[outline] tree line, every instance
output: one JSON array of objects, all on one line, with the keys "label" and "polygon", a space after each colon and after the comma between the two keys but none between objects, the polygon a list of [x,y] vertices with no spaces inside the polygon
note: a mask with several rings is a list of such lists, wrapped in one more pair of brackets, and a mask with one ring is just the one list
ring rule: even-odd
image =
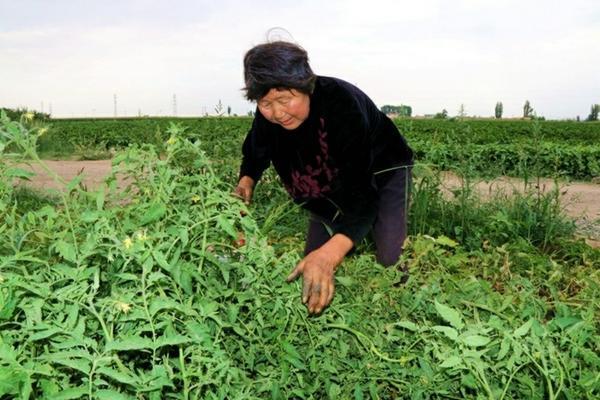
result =
[{"label": "tree line", "polygon": [[[412,117],[412,107],[408,105],[385,105],[380,108],[382,112],[389,116],[396,117]],[[543,117],[537,116],[529,100],[526,100],[523,106],[523,112],[522,117],[527,119],[544,119]],[[598,121],[600,110],[600,104],[592,104],[591,107],[590,113],[586,119],[586,121]],[[494,115],[496,119],[501,119],[503,115],[503,103],[499,101],[495,104]],[[444,108],[442,111],[435,114],[432,117],[436,119],[444,119],[448,118],[448,111]],[[465,117],[466,115],[464,104],[461,104],[458,114],[458,117]],[[576,120],[580,120],[579,115]]]}]

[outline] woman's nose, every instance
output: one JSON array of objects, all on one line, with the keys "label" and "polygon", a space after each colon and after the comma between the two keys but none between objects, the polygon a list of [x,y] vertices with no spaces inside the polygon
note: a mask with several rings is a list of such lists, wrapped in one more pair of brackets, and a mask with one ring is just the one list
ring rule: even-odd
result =
[{"label": "woman's nose", "polygon": [[285,113],[283,107],[279,106],[274,106],[273,109],[273,117],[276,119],[278,119],[284,116]]}]

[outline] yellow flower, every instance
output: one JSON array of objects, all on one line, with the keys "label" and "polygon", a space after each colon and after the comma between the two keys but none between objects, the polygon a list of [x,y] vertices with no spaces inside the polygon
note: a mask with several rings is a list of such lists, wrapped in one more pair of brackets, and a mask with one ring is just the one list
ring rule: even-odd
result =
[{"label": "yellow flower", "polygon": [[43,134],[47,133],[48,129],[47,127],[42,127],[44,128],[39,129],[38,134],[40,136],[45,135]]},{"label": "yellow flower", "polygon": [[191,199],[192,203],[198,203],[200,200],[201,199],[199,195],[193,195]]},{"label": "yellow flower", "polygon": [[36,115],[32,112],[28,112],[24,114],[23,113],[23,118],[27,121],[29,122],[33,120],[35,116]]},{"label": "yellow flower", "polygon": [[131,310],[132,306],[129,304],[124,302],[118,301],[116,301],[114,305],[117,310],[126,314]]},{"label": "yellow flower", "polygon": [[167,140],[167,144],[170,145],[172,145],[176,143],[176,138],[172,136]]},{"label": "yellow flower", "polygon": [[0,283],[3,283],[5,279],[1,274],[0,277]]},{"label": "yellow flower", "polygon": [[145,231],[140,231],[136,233],[136,239],[140,241],[146,241],[148,238]]},{"label": "yellow flower", "polygon": [[133,246],[133,242],[131,238],[130,237],[126,237],[123,241],[124,248],[128,250],[129,249]]}]

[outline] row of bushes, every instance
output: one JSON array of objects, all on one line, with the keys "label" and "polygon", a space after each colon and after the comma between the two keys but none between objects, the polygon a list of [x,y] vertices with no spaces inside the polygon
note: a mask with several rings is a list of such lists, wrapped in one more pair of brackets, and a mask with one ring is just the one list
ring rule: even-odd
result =
[{"label": "row of bushes", "polygon": [[[459,168],[490,176],[503,174],[520,176],[531,172],[544,176],[561,176],[576,179],[590,179],[600,174],[600,123],[582,123],[563,121],[433,120],[398,119],[394,121],[415,150],[419,162],[433,164],[445,169]],[[47,134],[39,140],[39,151],[74,152],[83,148],[121,148],[133,143],[152,143],[161,146],[170,136],[168,127],[173,121],[185,127],[187,136],[211,143],[210,154],[217,159],[229,158],[239,148],[244,136],[251,126],[252,119],[247,117],[221,118],[148,118],[53,120]]]}]

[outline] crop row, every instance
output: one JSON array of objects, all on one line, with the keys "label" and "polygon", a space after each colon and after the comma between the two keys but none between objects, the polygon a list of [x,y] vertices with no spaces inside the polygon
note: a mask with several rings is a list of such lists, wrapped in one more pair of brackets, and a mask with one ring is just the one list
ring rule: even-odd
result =
[{"label": "crop row", "polygon": [[[532,173],[544,176],[587,180],[600,175],[600,124],[550,121],[503,121],[475,120],[457,121],[400,119],[395,121],[416,152],[417,162],[435,165],[444,169],[460,169],[486,175],[506,175],[521,176]],[[220,160],[238,156],[241,141],[250,127],[251,119],[243,118],[205,118],[173,119],[167,118],[61,120],[53,121],[48,133],[40,139],[39,150],[44,151],[56,149],[75,152],[79,149],[94,148],[107,149],[125,147],[130,144],[153,143],[160,148],[169,137],[168,126],[175,121],[184,126],[188,137],[212,144],[207,150],[210,156]]]}]

